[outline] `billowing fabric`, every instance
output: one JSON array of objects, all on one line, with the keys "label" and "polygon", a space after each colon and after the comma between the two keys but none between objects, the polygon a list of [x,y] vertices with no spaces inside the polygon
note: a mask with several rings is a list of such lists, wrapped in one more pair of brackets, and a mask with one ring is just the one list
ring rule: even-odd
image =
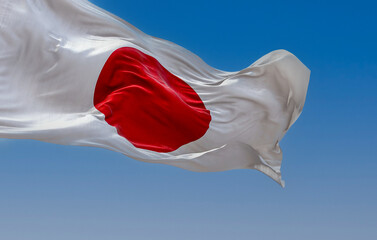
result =
[{"label": "billowing fabric", "polygon": [[167,164],[194,171],[221,171],[233,169],[257,169],[282,184],[280,169],[282,157],[279,142],[290,127],[300,115],[304,105],[310,72],[294,55],[284,50],[278,50],[267,54],[245,69],[238,72],[227,72],[214,69],[186,49],[167,41],[146,35],[128,23],[108,13],[85,0],[0,0],[0,138],[34,139],[51,143],[100,147],[120,152],[132,158],[147,162]]}]

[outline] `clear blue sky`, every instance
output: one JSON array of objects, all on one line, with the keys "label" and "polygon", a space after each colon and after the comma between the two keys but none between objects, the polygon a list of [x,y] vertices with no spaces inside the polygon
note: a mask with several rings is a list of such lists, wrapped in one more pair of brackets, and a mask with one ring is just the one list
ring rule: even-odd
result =
[{"label": "clear blue sky", "polygon": [[239,0],[223,1],[183,0],[179,1],[151,0],[136,1],[108,0],[93,0],[94,3],[126,20],[148,34],[172,41],[194,52],[211,65],[222,70],[240,70],[270,51],[278,49],[289,50],[311,69],[312,73],[306,104],[302,115],[282,141],[284,156],[282,170],[287,185],[285,189],[257,171],[239,170],[217,173],[195,173],[168,166],[137,162],[117,153],[101,149],[54,145],[35,141],[17,140],[0,140],[0,239],[9,240],[140,240],[144,239],[161,240],[251,240],[308,240],[329,239],[336,240],[377,240],[377,94],[377,18],[375,1],[243,1]]}]

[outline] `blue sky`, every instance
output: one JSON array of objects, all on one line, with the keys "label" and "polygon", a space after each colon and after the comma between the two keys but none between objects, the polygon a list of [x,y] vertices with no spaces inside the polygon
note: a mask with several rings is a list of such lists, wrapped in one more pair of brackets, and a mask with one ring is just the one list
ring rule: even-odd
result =
[{"label": "blue sky", "polygon": [[119,239],[188,240],[259,239],[264,240],[377,239],[377,126],[377,57],[377,18],[375,12],[377,5],[374,1],[244,1],[238,0],[220,1],[151,1],[92,0],[94,3],[126,20],[148,34],[172,41],[192,51],[216,68],[233,71],[242,69],[273,49],[285,49],[295,54],[312,72],[306,103],[303,113],[281,143],[284,154],[282,172],[287,185],[285,190],[258,171],[240,170],[216,173],[195,173],[168,166],[143,163],[129,159],[120,154],[101,149],[57,145],[25,140],[0,140],[0,239],[13,240],[82,240]]}]

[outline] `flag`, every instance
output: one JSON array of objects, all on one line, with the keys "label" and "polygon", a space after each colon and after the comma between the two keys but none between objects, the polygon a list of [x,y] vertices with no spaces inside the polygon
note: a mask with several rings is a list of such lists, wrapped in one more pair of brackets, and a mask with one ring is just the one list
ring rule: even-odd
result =
[{"label": "flag", "polygon": [[191,52],[171,42],[147,35],[128,23],[84,0],[1,0],[0,8],[0,137],[14,139],[32,139],[59,144],[101,147],[122,153],[131,158],[147,162],[167,164],[193,171],[221,171],[233,169],[256,169],[266,174],[282,185],[280,168],[282,157],[279,142],[290,127],[300,115],[304,105],[310,72],[294,55],[284,50],[273,51],[262,57],[250,66],[238,72],[227,72],[212,68]]}]

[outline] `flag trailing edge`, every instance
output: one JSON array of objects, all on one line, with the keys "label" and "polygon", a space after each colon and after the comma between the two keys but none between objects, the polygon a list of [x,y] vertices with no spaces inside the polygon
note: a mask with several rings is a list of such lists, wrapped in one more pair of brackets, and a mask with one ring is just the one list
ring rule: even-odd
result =
[{"label": "flag trailing edge", "polygon": [[279,142],[290,127],[297,119],[302,111],[305,101],[310,72],[294,55],[284,50],[278,50],[267,54],[245,69],[238,72],[226,72],[212,68],[191,52],[171,42],[147,35],[128,23],[84,0],[2,0],[0,4],[0,113],[0,138],[33,139],[58,144],[100,147],[119,152],[141,161],[167,164],[193,171],[221,171],[233,169],[256,169],[266,174],[282,185],[280,168],[282,157]]}]

